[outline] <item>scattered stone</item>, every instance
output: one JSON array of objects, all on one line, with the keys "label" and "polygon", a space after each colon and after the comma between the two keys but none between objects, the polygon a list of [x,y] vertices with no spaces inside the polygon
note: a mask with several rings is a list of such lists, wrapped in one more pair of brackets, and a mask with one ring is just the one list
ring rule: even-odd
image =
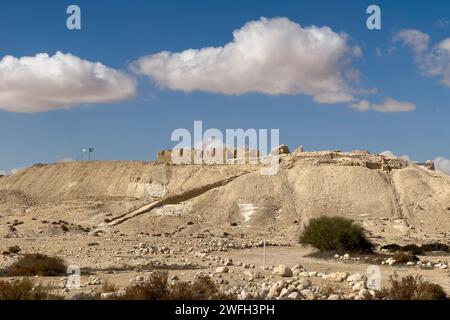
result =
[{"label": "scattered stone", "polygon": [[233,264],[233,263],[232,259],[228,259],[225,263],[225,266],[232,266]]},{"label": "scattered stone", "polygon": [[304,269],[302,265],[298,264],[298,265],[293,266],[291,270],[294,272],[295,271],[303,271]]},{"label": "scattered stone", "polygon": [[221,267],[219,267],[216,269],[216,273],[223,274],[223,273],[227,273],[229,272],[229,268],[225,266]]},{"label": "scattered stone", "polygon": [[101,293],[101,300],[107,300],[115,298],[118,295],[114,292],[108,292],[106,293]]},{"label": "scattered stone", "polygon": [[363,281],[365,279],[365,275],[364,277],[363,275],[359,273],[354,273],[356,274],[353,274],[349,276],[348,275],[347,282],[354,282]]},{"label": "scattered stone", "polygon": [[292,277],[293,275],[293,273],[291,269],[284,265],[280,265],[274,269],[273,274],[279,275],[283,277]]},{"label": "scattered stone", "polygon": [[311,293],[312,295],[312,291],[309,289],[302,289],[300,293],[304,296],[306,297],[310,295]]},{"label": "scattered stone", "polygon": [[288,295],[288,299],[295,300],[300,300],[300,294],[297,292],[293,292]]}]

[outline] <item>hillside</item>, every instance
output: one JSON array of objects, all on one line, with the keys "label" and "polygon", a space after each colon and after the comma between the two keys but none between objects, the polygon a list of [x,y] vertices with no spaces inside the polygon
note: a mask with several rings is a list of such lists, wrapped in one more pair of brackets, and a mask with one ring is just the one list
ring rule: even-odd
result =
[{"label": "hillside", "polygon": [[[448,239],[450,235],[450,177],[403,160],[360,152],[347,153],[334,151],[317,152],[296,152],[282,157],[280,170],[275,176],[262,176],[257,165],[168,165],[153,163],[128,161],[106,162],[75,162],[44,165],[37,165],[0,179],[0,216],[16,217],[25,220],[33,218],[56,220],[60,219],[89,228],[106,232],[117,230],[124,233],[199,232],[217,229],[233,233],[243,231],[255,235],[265,233],[273,237],[293,240],[309,218],[321,215],[338,215],[352,218],[360,222],[380,242],[393,241],[404,242],[411,238],[422,242],[431,239]],[[188,222],[190,227],[179,230],[180,226]],[[36,229],[30,225],[30,232]]]}]

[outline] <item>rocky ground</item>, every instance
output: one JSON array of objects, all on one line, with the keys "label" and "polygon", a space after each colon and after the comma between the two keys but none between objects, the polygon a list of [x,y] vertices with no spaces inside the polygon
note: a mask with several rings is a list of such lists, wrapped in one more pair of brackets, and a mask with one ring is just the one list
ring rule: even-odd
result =
[{"label": "rocky ground", "polygon": [[[122,289],[130,284],[144,280],[154,270],[168,270],[171,279],[192,280],[200,273],[210,275],[224,291],[236,293],[241,298],[328,299],[358,299],[367,294],[365,280],[368,266],[375,264],[381,268],[382,285],[387,286],[390,275],[422,274],[427,280],[440,284],[450,293],[448,264],[450,257],[441,252],[419,257],[419,262],[399,264],[387,253],[378,251],[378,257],[346,255],[310,258],[313,249],[300,246],[297,240],[308,219],[324,215],[352,218],[365,229],[371,241],[379,247],[390,243],[418,245],[435,241],[450,244],[450,178],[428,166],[423,166],[393,157],[384,157],[361,151],[347,153],[338,151],[306,152],[299,150],[280,157],[280,171],[274,176],[261,176],[259,165],[171,165],[141,162],[76,162],[34,166],[7,177],[0,177],[0,253],[12,246],[20,246],[21,252],[0,255],[0,269],[10,265],[23,253],[40,253],[63,258],[67,264],[81,267],[82,288],[78,290],[64,290],[67,278],[36,278],[69,298],[80,292],[98,291],[102,283],[109,282]],[[263,239],[267,241],[266,264],[263,268]]]},{"label": "rocky ground", "polygon": [[125,236],[121,237],[65,235],[47,239],[19,239],[10,238],[2,240],[2,247],[18,246],[23,250],[18,254],[1,255],[0,260],[0,267],[6,267],[18,258],[21,253],[44,253],[48,255],[62,257],[70,265],[75,265],[81,267],[81,288],[77,290],[66,290],[67,277],[40,277],[36,279],[40,284],[50,288],[55,293],[62,294],[68,299],[82,292],[93,293],[101,291],[102,284],[107,283],[113,284],[121,291],[128,285],[145,281],[154,270],[168,270],[171,281],[186,280],[193,280],[201,274],[209,275],[224,292],[237,294],[240,299],[362,299],[366,294],[375,293],[367,288],[367,268],[375,263],[381,268],[381,286],[388,286],[388,278],[396,272],[399,276],[422,274],[426,280],[441,284],[449,293],[450,289],[450,273],[448,269],[449,255],[420,256],[420,262],[412,264],[397,264],[387,255],[375,262],[371,256],[338,255],[327,259],[307,257],[315,250],[293,243],[280,243],[268,241],[266,249],[266,264],[263,268],[263,250],[260,240],[250,239],[235,239],[231,237],[191,238],[137,236],[133,238]]}]

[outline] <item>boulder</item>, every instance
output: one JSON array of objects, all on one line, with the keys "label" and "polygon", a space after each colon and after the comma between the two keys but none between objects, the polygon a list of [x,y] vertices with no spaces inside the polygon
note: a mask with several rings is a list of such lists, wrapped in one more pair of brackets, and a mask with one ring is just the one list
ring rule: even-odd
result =
[{"label": "boulder", "polygon": [[365,278],[365,276],[359,273],[354,273],[356,274],[353,274],[349,276],[348,275],[347,282],[356,282],[363,281]]},{"label": "boulder", "polygon": [[300,294],[296,292],[293,292],[288,295],[288,299],[295,300],[300,300]]},{"label": "boulder", "polygon": [[222,274],[224,273],[228,273],[229,271],[228,267],[224,266],[222,267],[218,267],[215,272],[218,273]]},{"label": "boulder", "polygon": [[288,267],[284,265],[280,265],[274,269],[273,274],[282,276],[283,277],[292,277],[293,275],[293,274],[292,270]]},{"label": "boulder", "polygon": [[109,292],[105,293],[102,293],[101,296],[101,300],[106,300],[113,299],[118,295],[114,292]]}]

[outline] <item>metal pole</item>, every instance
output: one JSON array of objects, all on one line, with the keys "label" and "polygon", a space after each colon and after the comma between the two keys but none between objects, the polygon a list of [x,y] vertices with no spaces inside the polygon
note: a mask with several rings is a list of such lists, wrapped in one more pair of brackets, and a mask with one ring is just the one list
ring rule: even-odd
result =
[{"label": "metal pole", "polygon": [[265,270],[266,264],[266,240],[264,237],[263,244],[263,270]]}]

